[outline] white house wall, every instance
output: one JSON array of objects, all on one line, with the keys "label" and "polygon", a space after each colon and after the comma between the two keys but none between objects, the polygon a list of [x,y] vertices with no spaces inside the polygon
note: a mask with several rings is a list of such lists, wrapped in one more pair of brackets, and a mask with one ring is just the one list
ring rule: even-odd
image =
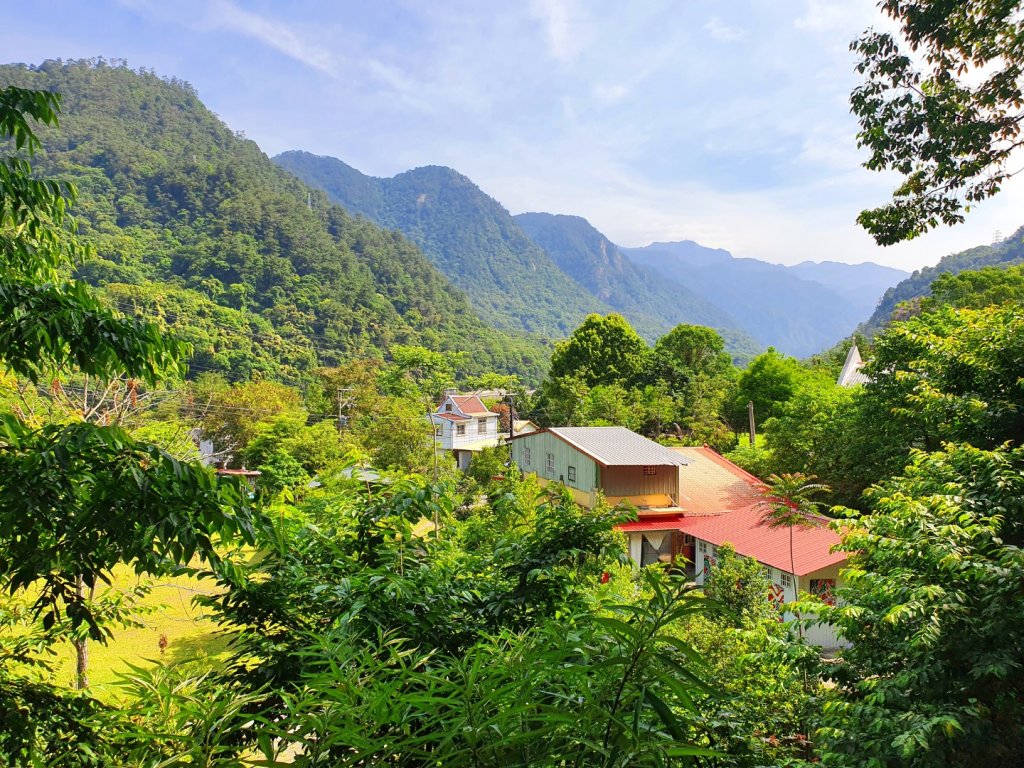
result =
[{"label": "white house wall", "polygon": [[[811,580],[832,580],[837,589],[842,583],[839,574],[842,564],[836,564],[796,579],[791,573],[769,566],[765,566],[766,572],[772,587],[774,600],[781,604],[796,601],[799,592],[811,593]],[[695,539],[695,581],[699,586],[705,583],[705,559],[710,570],[717,566],[718,548],[711,543],[700,539]],[[835,627],[827,624],[817,624],[804,630],[804,636],[811,644],[824,648],[836,648],[847,644],[839,635]],[[785,621],[795,620],[796,616],[789,611],[782,616]],[[630,552],[632,557],[632,538]],[[803,619],[809,618],[804,614]]]}]

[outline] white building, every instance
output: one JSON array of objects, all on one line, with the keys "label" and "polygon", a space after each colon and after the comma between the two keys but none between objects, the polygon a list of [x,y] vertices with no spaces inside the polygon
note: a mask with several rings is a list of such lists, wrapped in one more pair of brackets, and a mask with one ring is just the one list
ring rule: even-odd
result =
[{"label": "white building", "polygon": [[483,449],[498,446],[503,437],[499,432],[499,414],[491,411],[486,407],[478,395],[458,395],[453,392],[448,392],[438,407],[437,411],[430,415],[435,431],[435,440],[439,448],[453,453],[459,468],[464,470],[469,467],[473,454]]}]

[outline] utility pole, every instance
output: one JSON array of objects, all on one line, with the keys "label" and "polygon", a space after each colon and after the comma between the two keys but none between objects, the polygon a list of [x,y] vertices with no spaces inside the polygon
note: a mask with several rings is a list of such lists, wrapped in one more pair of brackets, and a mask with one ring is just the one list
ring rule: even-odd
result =
[{"label": "utility pole", "polygon": [[509,439],[513,438],[515,434],[514,424],[515,420],[514,399],[512,392],[510,390],[507,395],[509,410]]},{"label": "utility pole", "polygon": [[752,400],[748,402],[749,438],[749,444],[751,448],[756,448],[756,435],[754,411],[754,405]]}]

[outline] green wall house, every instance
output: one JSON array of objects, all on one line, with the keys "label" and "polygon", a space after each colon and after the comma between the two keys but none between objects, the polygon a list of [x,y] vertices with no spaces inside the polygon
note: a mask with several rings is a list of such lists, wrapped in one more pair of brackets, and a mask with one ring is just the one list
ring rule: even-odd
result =
[{"label": "green wall house", "polygon": [[623,427],[553,427],[511,439],[512,457],[522,472],[536,475],[542,484],[558,483],[568,488],[578,503],[587,507],[595,506],[598,490],[611,505],[625,500],[637,507],[640,514],[662,514],[680,511],[680,468],[690,462],[685,457]]}]

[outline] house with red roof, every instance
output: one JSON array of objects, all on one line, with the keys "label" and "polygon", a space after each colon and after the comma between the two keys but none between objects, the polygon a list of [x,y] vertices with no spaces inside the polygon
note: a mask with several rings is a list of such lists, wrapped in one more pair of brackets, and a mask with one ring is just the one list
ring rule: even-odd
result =
[{"label": "house with red roof", "polygon": [[486,448],[497,446],[500,442],[502,437],[499,431],[499,414],[490,410],[483,402],[478,394],[460,395],[453,390],[447,390],[435,413],[429,415],[434,428],[435,440],[438,448],[452,452],[460,469],[468,469],[474,453]]},{"label": "house with red roof", "polygon": [[[771,586],[768,598],[778,605],[793,601],[803,592],[815,594],[827,601],[833,600],[836,587],[841,583],[839,571],[847,559],[847,553],[832,551],[841,539],[828,525],[827,518],[815,518],[816,526],[793,528],[791,557],[789,528],[769,528],[762,521],[762,481],[707,447],[672,448],[688,460],[680,471],[679,513],[647,518],[617,526],[628,536],[631,558],[641,566],[657,562],[670,562],[680,554],[694,565],[693,579],[701,585],[717,565],[718,549],[728,542],[739,555],[755,559],[765,567]],[[807,630],[805,636],[811,642],[826,648],[838,647],[842,642],[832,626],[820,624]]]}]

